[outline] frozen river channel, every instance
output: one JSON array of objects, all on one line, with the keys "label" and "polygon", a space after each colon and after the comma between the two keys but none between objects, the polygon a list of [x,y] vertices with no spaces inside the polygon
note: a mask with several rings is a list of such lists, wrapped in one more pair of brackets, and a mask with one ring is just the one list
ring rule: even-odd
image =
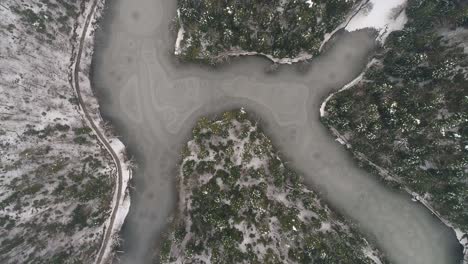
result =
[{"label": "frozen river channel", "polygon": [[176,1],[162,0],[138,0],[128,1],[110,0],[98,35],[93,67],[93,86],[100,102],[103,116],[112,123],[139,165],[134,175],[134,188],[130,211],[122,232],[124,242],[122,259],[124,263],[147,263],[156,250],[159,237],[166,227],[175,203],[176,191],[174,183],[180,151],[190,135],[192,127],[199,117],[219,113],[224,110],[243,107],[255,117],[292,167],[302,174],[309,185],[321,193],[332,206],[353,220],[369,238],[375,241],[394,263],[428,264],[455,263],[460,259],[461,249],[453,232],[434,217],[421,205],[411,201],[410,197],[390,190],[357,166],[342,146],[338,144],[319,120],[320,104],[328,94],[355,78],[363,69],[375,47],[372,36],[367,32],[342,33],[325,53],[306,65],[282,66],[273,75],[265,72],[272,63],[260,57],[245,57],[233,59],[230,63],[217,68],[178,63],[172,54],[175,35],[170,29],[176,13]]}]

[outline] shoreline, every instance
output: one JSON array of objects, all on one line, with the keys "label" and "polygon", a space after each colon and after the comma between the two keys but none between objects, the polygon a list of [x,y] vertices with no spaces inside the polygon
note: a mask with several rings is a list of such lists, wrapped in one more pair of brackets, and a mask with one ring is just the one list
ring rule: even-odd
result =
[{"label": "shoreline", "polygon": [[99,109],[99,105],[92,92],[89,76],[83,74],[83,68],[89,68],[91,64],[92,54],[94,51],[94,35],[97,21],[101,17],[105,4],[105,0],[94,0],[79,16],[75,24],[73,36],[71,40],[72,44],[72,51],[69,69],[69,82],[77,97],[79,106],[80,114],[87,124],[93,131],[101,143],[111,156],[115,166],[112,177],[115,177],[115,184],[110,215],[104,224],[103,239],[101,243],[95,263],[106,263],[113,256],[112,246],[118,243],[118,234],[128,213],[130,205],[130,198],[128,190],[128,183],[132,176],[131,163],[126,156],[124,144],[105,127],[105,123],[100,114]]},{"label": "shoreline", "polygon": [[336,91],[331,93],[322,103],[320,107],[320,116],[321,118],[325,116],[327,114],[325,110],[326,105],[331,98],[336,94],[349,89],[351,88],[361,81],[364,76],[365,72],[373,65],[378,61],[376,59],[372,59],[366,66],[362,72],[354,79],[350,82],[343,86],[343,87]]}]

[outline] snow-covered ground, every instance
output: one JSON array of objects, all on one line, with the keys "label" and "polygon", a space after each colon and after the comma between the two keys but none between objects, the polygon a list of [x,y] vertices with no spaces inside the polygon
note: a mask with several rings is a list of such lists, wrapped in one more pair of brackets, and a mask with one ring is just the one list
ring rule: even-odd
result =
[{"label": "snow-covered ground", "polygon": [[[100,246],[107,219],[111,212],[115,171],[111,157],[82,117],[73,88],[70,84],[70,55],[78,40],[73,34],[75,27],[79,28],[92,1],[72,2],[56,0],[19,2],[12,0],[4,0],[0,5],[0,115],[1,123],[0,138],[0,263],[62,263],[66,260],[79,259],[83,263],[93,263]],[[80,80],[88,80],[92,41],[85,55],[86,61]],[[119,228],[128,208],[128,200],[121,205],[124,209],[118,215],[115,227]],[[96,100],[88,100],[94,111],[98,109]],[[99,0],[99,11],[103,6],[103,1]],[[93,30],[89,30],[89,38],[92,39]]]},{"label": "snow-covered ground", "polygon": [[181,11],[177,10],[177,17],[179,25],[179,28],[175,45],[175,55],[177,55],[181,54],[181,41],[183,40],[185,32],[183,25],[180,18],[180,12]]},{"label": "snow-covered ground", "polygon": [[350,32],[367,28],[371,28],[376,29],[379,33],[378,40],[382,43],[384,43],[389,34],[394,31],[403,29],[403,28],[407,21],[407,19],[405,11],[407,0],[370,0],[349,22],[344,29]]}]

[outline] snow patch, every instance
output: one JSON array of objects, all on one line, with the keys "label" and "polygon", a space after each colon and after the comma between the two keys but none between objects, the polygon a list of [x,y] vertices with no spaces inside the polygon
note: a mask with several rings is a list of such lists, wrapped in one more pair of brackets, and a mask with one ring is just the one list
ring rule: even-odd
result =
[{"label": "snow patch", "polygon": [[408,20],[405,11],[407,0],[370,0],[361,9],[349,22],[344,29],[350,32],[367,28],[375,28],[380,33],[377,39],[380,43],[384,43],[389,34],[394,31],[403,29],[404,26]]},{"label": "snow patch", "polygon": [[182,22],[180,18],[180,12],[178,8],[177,10],[177,16],[179,24],[179,28],[175,45],[175,49],[174,54],[176,55],[180,55],[182,51],[181,49],[181,45],[180,45],[182,40],[183,40],[185,32]]},{"label": "snow patch", "polygon": [[379,264],[383,264],[379,258],[376,251],[371,248],[372,247],[366,247],[368,248],[364,248],[363,251],[364,255],[371,259],[374,263]]}]

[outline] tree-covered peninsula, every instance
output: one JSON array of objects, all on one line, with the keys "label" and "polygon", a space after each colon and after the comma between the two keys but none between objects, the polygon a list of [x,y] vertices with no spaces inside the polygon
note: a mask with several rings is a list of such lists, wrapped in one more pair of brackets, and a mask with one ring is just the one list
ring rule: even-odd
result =
[{"label": "tree-covered peninsula", "polygon": [[299,175],[285,165],[270,141],[257,126],[250,121],[244,110],[224,112],[221,117],[212,120],[201,118],[193,130],[193,139],[189,141],[185,148],[178,178],[179,200],[176,216],[163,244],[160,258],[162,263],[350,263],[377,263],[373,260],[381,260],[378,251],[373,249],[348,221],[334,212],[322,202],[315,192],[304,186]]}]

